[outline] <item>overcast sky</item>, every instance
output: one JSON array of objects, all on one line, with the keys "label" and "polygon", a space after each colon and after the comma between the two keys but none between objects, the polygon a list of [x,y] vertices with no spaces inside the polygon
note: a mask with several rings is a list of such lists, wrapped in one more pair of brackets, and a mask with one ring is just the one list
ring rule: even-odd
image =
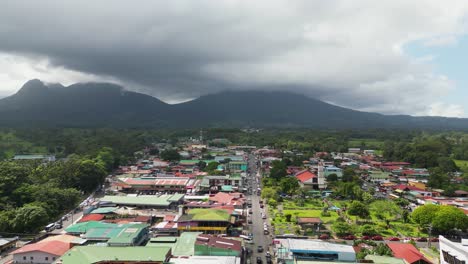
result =
[{"label": "overcast sky", "polygon": [[290,90],[353,109],[393,114],[468,116],[468,110],[463,104],[468,97],[468,78],[464,72],[468,65],[468,39],[465,34],[468,29],[468,1],[412,0],[360,0],[248,1],[243,0],[181,1],[112,1],[26,1],[16,0],[0,2],[0,97],[15,93],[29,79],[37,78],[47,82],[59,82],[65,85],[86,81],[107,81],[123,84],[127,89],[147,93],[169,102],[184,101],[204,94],[227,90]]}]

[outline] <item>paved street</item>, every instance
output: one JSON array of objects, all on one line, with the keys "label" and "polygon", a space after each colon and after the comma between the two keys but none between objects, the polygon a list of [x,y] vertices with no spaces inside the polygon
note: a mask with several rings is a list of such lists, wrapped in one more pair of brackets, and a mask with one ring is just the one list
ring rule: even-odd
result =
[{"label": "paved street", "polygon": [[[258,185],[256,180],[257,167],[255,163],[255,159],[253,155],[249,155],[249,165],[250,173],[249,177],[250,185],[252,189],[252,195],[247,196],[251,198],[252,203],[252,207],[251,209],[253,213],[249,216],[252,220],[252,224],[250,226],[250,231],[253,235],[254,239],[253,238],[254,244],[249,245],[252,249],[253,253],[251,259],[252,263],[256,263],[257,257],[261,257],[263,263],[266,263],[265,255],[267,251],[271,251],[269,247],[272,241],[270,235],[264,235],[264,224],[267,220],[262,219],[261,212],[264,210],[260,208],[260,196],[258,196],[256,191],[261,181],[258,177]],[[258,246],[262,246],[264,250],[261,253],[257,252]]]}]

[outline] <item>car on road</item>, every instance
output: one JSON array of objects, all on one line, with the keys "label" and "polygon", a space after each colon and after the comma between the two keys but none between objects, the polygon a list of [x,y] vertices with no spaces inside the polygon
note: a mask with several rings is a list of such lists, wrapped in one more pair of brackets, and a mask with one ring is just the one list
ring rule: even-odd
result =
[{"label": "car on road", "polygon": [[327,234],[323,234],[319,236],[319,239],[324,240],[325,240],[329,239],[329,235]]},{"label": "car on road", "polygon": [[263,246],[258,246],[257,248],[257,252],[260,253],[264,251]]},{"label": "car on road", "polygon": [[249,233],[248,236],[249,237],[252,239],[253,239],[253,233]]},{"label": "car on road", "polygon": [[257,257],[256,259],[256,263],[258,264],[262,264],[263,262],[261,257]]},{"label": "car on road", "polygon": [[401,240],[397,237],[393,237],[389,238],[389,241],[399,241]]}]

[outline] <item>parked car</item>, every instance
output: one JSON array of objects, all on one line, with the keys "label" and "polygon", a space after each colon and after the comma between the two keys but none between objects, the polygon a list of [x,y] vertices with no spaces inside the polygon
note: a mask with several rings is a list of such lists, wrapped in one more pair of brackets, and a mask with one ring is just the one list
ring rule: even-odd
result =
[{"label": "parked car", "polygon": [[397,237],[393,237],[389,238],[389,241],[399,241],[401,240]]},{"label": "parked car", "polygon": [[419,242],[427,242],[427,238],[421,237],[422,238],[417,238],[416,241]]},{"label": "parked car", "polygon": [[383,237],[379,235],[375,235],[377,236],[373,236],[372,239],[372,240],[377,241],[382,241],[383,239]]},{"label": "parked car", "polygon": [[257,248],[257,252],[260,253],[264,251],[263,246],[258,246]]},{"label": "parked car", "polygon": [[364,236],[362,236],[361,239],[364,240],[370,240],[370,237],[366,235]]},{"label": "parked car", "polygon": [[319,239],[325,240],[329,239],[329,235],[327,234],[323,234],[319,236]]},{"label": "parked car", "polygon": [[263,262],[261,257],[257,257],[256,262],[258,264],[262,264]]}]

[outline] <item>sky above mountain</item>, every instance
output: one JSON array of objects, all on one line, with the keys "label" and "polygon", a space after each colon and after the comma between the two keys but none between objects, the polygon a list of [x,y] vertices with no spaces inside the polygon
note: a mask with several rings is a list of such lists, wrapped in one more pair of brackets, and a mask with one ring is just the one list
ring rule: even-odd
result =
[{"label": "sky above mountain", "polygon": [[467,67],[468,43],[467,30],[468,1],[413,0],[363,1],[358,0],[248,1],[238,0],[210,1],[76,1],[17,1],[0,2],[0,97],[15,93],[29,79],[36,78],[49,82],[59,82],[66,85],[77,82],[100,81],[119,83],[129,89],[149,94],[169,102],[177,102],[224,90],[281,90],[297,92],[338,105],[360,110],[392,114],[434,115],[467,117],[468,111],[463,104],[468,98],[468,75],[463,73]]}]

